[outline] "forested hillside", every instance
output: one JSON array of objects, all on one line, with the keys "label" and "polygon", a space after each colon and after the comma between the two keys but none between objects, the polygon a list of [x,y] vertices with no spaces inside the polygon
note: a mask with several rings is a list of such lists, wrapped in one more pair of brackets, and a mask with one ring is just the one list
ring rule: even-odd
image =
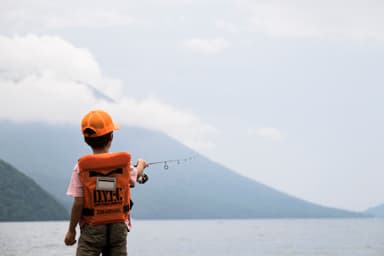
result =
[{"label": "forested hillside", "polygon": [[68,214],[66,209],[53,198],[50,194],[45,191],[31,179],[7,163],[0,159],[0,186],[1,190],[0,195],[0,221],[15,221],[60,220],[68,219]]}]

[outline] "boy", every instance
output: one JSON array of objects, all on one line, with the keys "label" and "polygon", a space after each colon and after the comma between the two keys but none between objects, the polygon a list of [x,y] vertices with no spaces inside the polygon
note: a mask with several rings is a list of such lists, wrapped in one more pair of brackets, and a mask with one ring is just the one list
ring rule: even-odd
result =
[{"label": "boy", "polygon": [[129,187],[133,187],[138,177],[142,177],[144,169],[149,165],[143,160],[139,158],[136,169],[130,165],[130,155],[126,152],[109,153],[113,137],[113,131],[119,129],[118,125],[113,122],[111,117],[107,112],[100,110],[93,110],[84,116],[81,123],[83,136],[86,143],[91,147],[93,154],[82,157],[76,165],[73,171],[67,193],[70,196],[74,197],[69,226],[64,241],[66,245],[72,245],[76,243],[76,225],[80,225],[81,232],[78,244],[77,253],[78,256],[89,255],[121,255],[127,255],[127,233],[131,225],[129,211],[132,206],[130,199],[130,191]]}]

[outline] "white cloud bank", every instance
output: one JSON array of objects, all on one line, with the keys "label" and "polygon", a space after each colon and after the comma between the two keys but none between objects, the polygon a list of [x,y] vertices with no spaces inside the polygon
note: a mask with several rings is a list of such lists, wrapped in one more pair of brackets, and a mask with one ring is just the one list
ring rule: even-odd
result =
[{"label": "white cloud bank", "polygon": [[82,1],[69,0],[64,2],[57,1],[39,0],[32,1],[24,0],[18,1],[8,1],[2,4],[0,11],[0,25],[1,31],[9,33],[22,33],[34,31],[44,32],[51,29],[74,28],[93,28],[120,27],[129,26],[137,21],[131,14],[122,8],[124,2],[117,2],[117,4],[112,4],[109,2],[100,1],[98,2],[86,0]]},{"label": "white cloud bank", "polygon": [[[136,26],[140,24],[148,24],[143,29],[162,29],[160,24],[164,17],[177,18],[188,16],[202,18],[207,21],[207,26],[203,28],[198,22],[195,28],[206,33],[213,23],[213,30],[209,31],[211,35],[218,35],[218,31],[227,31],[231,33],[249,31],[280,37],[320,38],[384,40],[384,32],[382,28],[384,24],[384,1],[368,0],[323,0],[319,1],[299,0],[226,0],[224,6],[222,1],[212,1],[207,5],[206,1],[200,0],[178,1],[174,0],[158,1],[151,0],[145,1],[125,1],[121,0],[107,1],[93,1],[89,0],[77,1],[73,0],[61,1],[37,0],[32,1],[24,0],[16,1],[3,1],[0,10],[0,31],[11,34],[16,33],[35,32],[46,33],[56,29],[69,28],[96,28]],[[220,39],[211,39],[195,38],[185,42],[188,47],[208,53],[216,52],[228,47],[228,41]],[[209,15],[204,15],[199,7],[207,7]],[[175,22],[173,25],[184,31],[182,23]],[[153,11],[149,7],[157,8]]]},{"label": "white cloud bank", "polygon": [[291,1],[279,0],[260,0],[256,1],[246,0],[238,2],[238,7],[243,9],[247,14],[250,27],[253,31],[268,34],[272,36],[285,37],[321,38],[363,40],[369,39],[380,40],[384,40],[384,31],[382,28],[384,24],[384,2],[371,0],[326,0],[318,1],[296,0]]},{"label": "white cloud bank", "polygon": [[[24,37],[10,37],[0,36],[0,119],[19,121],[33,121],[53,123],[64,123],[79,124],[82,116],[91,109],[101,108],[110,112],[116,121],[122,125],[127,124],[161,131],[197,150],[203,150],[212,146],[213,142],[209,139],[215,128],[203,122],[194,114],[180,110],[153,97],[138,99],[122,95],[122,86],[121,81],[103,76],[99,66],[89,51],[85,49],[77,48],[68,42],[58,37],[29,35]],[[105,97],[98,97],[94,90],[85,84],[90,84],[97,90],[113,100],[109,100]]]}]

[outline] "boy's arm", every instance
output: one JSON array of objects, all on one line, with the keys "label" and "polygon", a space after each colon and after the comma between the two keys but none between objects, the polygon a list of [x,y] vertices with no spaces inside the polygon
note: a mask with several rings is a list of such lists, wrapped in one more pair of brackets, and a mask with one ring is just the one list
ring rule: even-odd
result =
[{"label": "boy's arm", "polygon": [[72,208],[71,213],[70,221],[67,233],[66,234],[64,242],[67,245],[72,245],[76,243],[76,227],[80,220],[82,213],[84,201],[83,202],[83,197],[75,197],[74,199]]}]

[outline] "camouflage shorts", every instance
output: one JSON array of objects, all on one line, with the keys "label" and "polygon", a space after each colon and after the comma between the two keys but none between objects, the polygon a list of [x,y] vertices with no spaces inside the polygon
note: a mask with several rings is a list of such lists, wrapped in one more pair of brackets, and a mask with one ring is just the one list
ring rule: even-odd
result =
[{"label": "camouflage shorts", "polygon": [[77,252],[76,256],[99,256],[101,252],[103,256],[127,256],[127,233],[128,229],[125,223],[112,223],[114,224],[97,225],[93,226],[93,225],[86,224],[81,227],[81,233],[78,244]]}]

